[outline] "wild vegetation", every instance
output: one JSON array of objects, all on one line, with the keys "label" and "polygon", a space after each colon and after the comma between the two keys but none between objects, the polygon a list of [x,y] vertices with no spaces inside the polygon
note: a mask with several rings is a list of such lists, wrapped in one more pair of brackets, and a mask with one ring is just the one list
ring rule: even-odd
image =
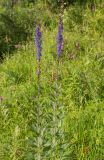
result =
[{"label": "wild vegetation", "polygon": [[[63,30],[62,34],[63,42],[63,46],[61,55],[58,61],[57,54],[57,44],[58,22],[60,10],[60,6],[58,1],[48,0],[26,1],[15,1],[15,4],[10,3],[11,1],[5,1],[1,0],[0,13],[0,55],[1,59],[0,70],[0,160],[81,160],[104,160],[104,47],[104,16],[103,1],[84,1],[83,5],[81,0],[76,2],[66,0],[63,15]],[[40,50],[42,55],[41,60],[37,59],[35,36],[36,34],[36,28],[38,24],[41,25],[41,34],[42,50]]]}]

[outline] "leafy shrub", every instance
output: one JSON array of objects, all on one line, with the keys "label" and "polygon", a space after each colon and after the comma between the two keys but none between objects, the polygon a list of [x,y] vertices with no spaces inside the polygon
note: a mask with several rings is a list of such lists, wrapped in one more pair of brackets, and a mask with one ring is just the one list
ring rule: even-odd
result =
[{"label": "leafy shrub", "polygon": [[[24,8],[18,7],[13,9],[5,10],[0,14],[0,49],[1,47],[0,53],[0,57],[1,57],[3,53],[8,52],[8,53],[12,53],[12,51],[22,46],[21,45],[22,43],[23,45],[26,41],[31,39],[34,32],[34,28],[38,22],[39,23],[40,23],[46,27],[48,27],[49,29],[53,29],[51,28],[55,27],[56,23],[57,22],[53,21],[53,17],[55,20],[55,16],[50,14],[52,13],[47,9],[43,7],[43,9],[40,5],[38,8],[38,6],[35,8]],[[38,16],[37,14],[38,12]]]},{"label": "leafy shrub", "polygon": [[[34,18],[33,14],[29,15],[27,10],[15,11],[15,12],[10,10],[8,11],[7,11],[3,13],[1,13],[0,18],[1,21],[0,26],[0,38],[1,36],[0,43],[0,49],[1,47],[0,54],[2,54],[4,52],[11,52],[11,50],[14,50],[18,44],[22,43],[22,42],[27,40],[27,37],[31,35],[31,29],[29,28],[33,28],[30,26],[34,26],[32,18]],[[30,19],[31,16],[31,21]]]}]

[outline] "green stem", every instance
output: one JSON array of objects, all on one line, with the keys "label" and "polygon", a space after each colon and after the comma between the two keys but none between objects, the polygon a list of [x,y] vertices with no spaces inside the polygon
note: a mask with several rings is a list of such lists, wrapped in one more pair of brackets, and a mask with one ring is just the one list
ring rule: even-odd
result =
[{"label": "green stem", "polygon": [[58,109],[58,103],[57,105],[58,99],[58,76],[59,62],[59,58],[58,56],[57,63],[57,72],[55,86],[55,98],[56,98],[54,103],[53,104],[53,132],[52,137],[53,135],[52,142],[53,152],[52,156],[54,160],[57,160],[57,134],[56,136],[58,129],[58,116],[57,118],[58,114],[57,116],[58,111],[57,113]]},{"label": "green stem", "polygon": [[41,96],[40,89],[40,78],[41,70],[40,61],[38,61],[38,70],[37,74],[38,78],[37,76],[38,80],[38,99],[37,114],[37,131],[38,135],[37,140],[37,160],[42,160],[41,154],[42,144],[42,138],[41,134],[42,130],[41,123],[41,113],[40,98],[40,94]]}]

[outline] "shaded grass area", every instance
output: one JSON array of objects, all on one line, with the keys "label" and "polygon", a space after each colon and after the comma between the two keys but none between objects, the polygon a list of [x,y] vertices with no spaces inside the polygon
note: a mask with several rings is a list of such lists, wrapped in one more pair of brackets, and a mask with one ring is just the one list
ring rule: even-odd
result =
[{"label": "shaded grass area", "polygon": [[[53,156],[52,136],[53,122],[52,118],[53,114],[52,106],[56,99],[54,92],[56,92],[57,67],[56,52],[56,39],[57,29],[56,27],[50,31],[43,26],[43,53],[41,65],[41,97],[37,99],[38,92],[37,83],[37,78],[36,74],[37,66],[35,51],[33,41],[24,46],[19,50],[18,50],[14,56],[7,57],[0,67],[0,119],[0,160],[36,160],[37,148],[36,138],[38,134],[36,127],[37,119],[37,107],[39,101],[42,108],[42,129],[44,134],[42,136],[43,140],[40,152],[43,160],[51,160],[55,159],[70,160],[98,160],[104,160],[104,152],[103,148],[104,142],[104,80],[104,56],[103,43],[104,39],[103,36],[102,23],[103,10],[98,8],[93,15],[89,10],[82,11],[81,22],[78,24],[77,12],[80,12],[73,7],[68,10],[65,10],[64,17],[64,47],[63,54],[60,60],[59,66],[58,89],[59,93],[58,99],[59,107],[62,107],[63,116],[61,129],[63,130],[62,134],[57,134],[57,139],[58,143],[57,148],[56,157]],[[71,18],[75,15],[75,19]]]}]

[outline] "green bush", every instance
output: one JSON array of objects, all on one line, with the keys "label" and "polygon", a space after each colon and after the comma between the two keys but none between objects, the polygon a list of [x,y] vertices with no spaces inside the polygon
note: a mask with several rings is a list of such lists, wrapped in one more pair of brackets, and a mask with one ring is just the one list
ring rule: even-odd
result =
[{"label": "green bush", "polygon": [[[36,25],[39,24],[39,23],[47,28],[47,27],[50,29],[54,28],[56,26],[55,15],[52,15],[50,11],[46,8],[41,6],[37,6],[34,8],[33,6],[29,8],[25,8],[17,7],[13,9],[4,10],[0,15],[0,48],[1,48],[0,52],[0,56],[1,58],[2,54],[8,52],[8,53],[12,53],[12,51],[16,49],[23,44],[28,40],[32,39],[35,29]],[[38,16],[37,14],[38,12]]]},{"label": "green bush", "polygon": [[32,30],[34,26],[34,14],[29,12],[28,10],[23,10],[17,11],[19,10],[14,11],[10,10],[9,11],[5,11],[5,12],[0,14],[0,22],[1,20],[0,27],[0,49],[1,47],[0,54],[1,54],[5,52],[10,52],[15,49],[16,45],[18,45],[22,43],[24,40],[24,43],[31,34],[32,36]]}]

